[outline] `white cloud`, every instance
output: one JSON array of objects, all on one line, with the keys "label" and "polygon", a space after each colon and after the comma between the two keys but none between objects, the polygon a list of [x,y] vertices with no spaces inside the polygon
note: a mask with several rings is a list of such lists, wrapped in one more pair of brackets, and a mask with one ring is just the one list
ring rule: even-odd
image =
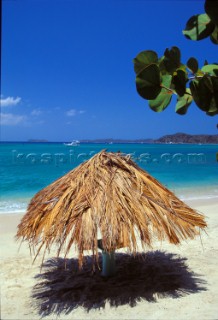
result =
[{"label": "white cloud", "polygon": [[66,115],[70,117],[77,116],[75,115],[86,113],[84,112],[86,111],[82,110],[71,109],[67,111],[66,114]]},{"label": "white cloud", "polygon": [[36,116],[38,116],[43,113],[42,112],[40,109],[34,109],[33,111],[32,109],[31,115]]},{"label": "white cloud", "polygon": [[1,116],[1,125],[17,125],[23,122],[26,118],[26,116],[20,115],[14,115],[10,113],[2,113]]},{"label": "white cloud", "polygon": [[3,107],[14,106],[18,104],[21,100],[21,98],[19,97],[15,97],[17,98],[11,97],[3,98],[1,97],[0,101],[0,105]]},{"label": "white cloud", "polygon": [[76,115],[76,110],[75,109],[71,109],[67,111],[66,114],[66,115],[71,117]]}]

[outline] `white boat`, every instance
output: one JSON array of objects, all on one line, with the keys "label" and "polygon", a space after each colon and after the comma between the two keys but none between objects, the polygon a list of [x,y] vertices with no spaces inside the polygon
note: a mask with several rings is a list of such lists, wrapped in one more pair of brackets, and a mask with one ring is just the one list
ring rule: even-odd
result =
[{"label": "white boat", "polygon": [[65,146],[78,146],[80,143],[80,141],[76,140],[71,141],[73,142],[68,143],[64,143]]}]

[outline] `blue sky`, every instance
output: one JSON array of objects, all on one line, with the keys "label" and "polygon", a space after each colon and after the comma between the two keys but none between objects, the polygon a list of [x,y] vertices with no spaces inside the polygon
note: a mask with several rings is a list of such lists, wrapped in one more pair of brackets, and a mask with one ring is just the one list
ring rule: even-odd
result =
[{"label": "blue sky", "polygon": [[196,56],[201,66],[206,58],[210,63],[217,62],[217,47],[207,39],[199,42],[187,41],[182,34],[182,30],[191,15],[203,12],[204,1],[194,1],[98,0],[59,0],[23,0],[9,1],[3,0],[2,45],[1,127],[1,141],[25,141],[29,139],[46,139],[52,141],[70,141],[74,139],[115,138],[131,139],[144,138],[157,138],[165,134],[180,132],[196,134],[217,134],[216,125],[218,117],[208,117],[193,104],[186,116],[180,116],[175,113],[175,103],[171,104],[164,113],[156,113],[150,110],[146,101],[137,94],[135,87],[135,77],[132,60],[141,50],[153,49],[162,57],[165,49],[175,45],[181,48],[184,64],[190,56]]}]

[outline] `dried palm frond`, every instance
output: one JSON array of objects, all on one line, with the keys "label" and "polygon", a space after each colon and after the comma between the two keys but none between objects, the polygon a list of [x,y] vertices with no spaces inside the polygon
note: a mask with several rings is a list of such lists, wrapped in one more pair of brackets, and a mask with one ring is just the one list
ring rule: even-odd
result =
[{"label": "dried palm frond", "polygon": [[36,194],[31,201],[27,211],[18,227],[17,237],[29,241],[31,247],[38,246],[38,253],[42,247],[49,250],[54,242],[58,247],[58,255],[63,249],[66,257],[74,243],[79,253],[80,267],[83,263],[83,251],[92,250],[94,258],[98,259],[98,239],[102,238],[102,245],[105,251],[110,252],[119,247],[128,247],[130,252],[136,253],[140,242],[143,248],[151,246],[153,238],[161,240],[166,239],[171,243],[178,244],[183,239],[192,238],[199,233],[199,229],[206,228],[204,217],[177,198],[172,192],[167,189],[145,171],[140,168],[130,159],[118,153],[111,153],[102,151],[90,159],[54,182],[50,185]]}]

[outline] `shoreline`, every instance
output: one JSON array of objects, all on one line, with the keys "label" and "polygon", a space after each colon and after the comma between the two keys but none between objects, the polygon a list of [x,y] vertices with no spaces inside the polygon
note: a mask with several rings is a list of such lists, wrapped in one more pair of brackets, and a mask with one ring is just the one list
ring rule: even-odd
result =
[{"label": "shoreline", "polygon": [[[203,205],[208,203],[208,201],[211,203],[218,203],[218,185],[202,186],[195,187],[197,186],[192,185],[192,186],[181,187],[171,188],[166,187],[176,195],[179,199],[188,204],[199,205],[197,204]],[[21,214],[25,212],[30,201],[32,197],[6,198],[4,200],[4,196],[2,196],[3,201],[0,201],[0,215],[15,214]],[[14,210],[11,208],[15,208]]]}]

